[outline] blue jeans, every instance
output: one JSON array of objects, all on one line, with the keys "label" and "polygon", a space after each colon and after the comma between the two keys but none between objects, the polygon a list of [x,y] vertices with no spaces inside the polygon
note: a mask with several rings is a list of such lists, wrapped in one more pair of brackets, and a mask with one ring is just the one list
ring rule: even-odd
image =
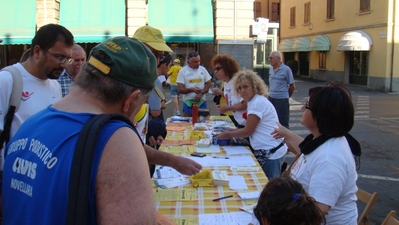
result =
[{"label": "blue jeans", "polygon": [[289,117],[290,113],[289,108],[289,99],[276,99],[269,96],[268,99],[273,105],[274,106],[277,113],[280,124],[289,129]]},{"label": "blue jeans", "polygon": [[281,172],[281,168],[285,158],[285,154],[284,156],[278,159],[271,159],[273,160],[268,159],[262,166],[262,168],[269,180],[273,179],[271,178],[279,177]]}]

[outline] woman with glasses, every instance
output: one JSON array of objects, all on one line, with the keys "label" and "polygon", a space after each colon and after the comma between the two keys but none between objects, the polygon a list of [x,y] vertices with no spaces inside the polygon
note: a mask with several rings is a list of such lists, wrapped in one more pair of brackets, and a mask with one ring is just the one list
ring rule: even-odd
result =
[{"label": "woman with glasses", "polygon": [[213,94],[225,97],[226,105],[217,105],[217,109],[220,114],[224,114],[228,115],[235,125],[237,127],[241,128],[245,126],[246,121],[244,117],[247,106],[247,102],[239,96],[234,92],[233,81],[233,76],[240,70],[239,65],[237,61],[231,56],[226,54],[221,54],[212,59],[211,64],[214,69],[214,74],[218,80],[223,80],[223,91],[219,88],[213,88],[212,90]]},{"label": "woman with glasses", "polygon": [[279,124],[272,134],[275,138],[285,138],[285,141],[295,148],[298,153],[297,159],[292,165],[290,171],[291,176],[302,184],[307,192],[316,200],[318,206],[326,216],[327,224],[340,224],[353,225],[357,224],[357,207],[356,203],[357,199],[356,195],[357,189],[356,183],[357,177],[355,157],[360,157],[361,152],[359,143],[348,133],[352,128],[354,123],[354,109],[350,92],[347,88],[342,85],[330,84],[324,87],[317,87],[309,89],[309,100],[302,108],[303,112],[301,123],[312,133],[304,139]]},{"label": "woman with glasses", "polygon": [[218,135],[217,138],[222,139],[228,139],[233,137],[238,138],[249,137],[252,150],[254,155],[268,178],[271,179],[280,175],[282,163],[283,163],[285,154],[287,153],[287,147],[284,142],[284,138],[274,139],[271,133],[277,127],[278,117],[274,107],[265,96],[267,93],[267,88],[263,80],[254,72],[250,70],[240,70],[233,78],[234,91],[247,102],[247,116],[245,128],[232,130],[228,132],[223,132]]},{"label": "woman with glasses", "polygon": [[256,206],[253,211],[261,225],[292,225],[296,224],[301,225],[318,225],[325,224],[325,216],[317,206],[315,200],[307,194],[302,185],[290,177],[285,177],[275,178],[269,181],[263,190]]}]

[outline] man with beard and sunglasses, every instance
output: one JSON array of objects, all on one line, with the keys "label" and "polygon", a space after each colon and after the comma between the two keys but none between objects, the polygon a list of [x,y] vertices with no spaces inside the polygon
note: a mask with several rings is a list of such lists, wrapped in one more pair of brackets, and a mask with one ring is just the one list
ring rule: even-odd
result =
[{"label": "man with beard and sunglasses", "polygon": [[[22,91],[21,102],[19,108],[15,113],[12,121],[10,134],[11,139],[23,122],[33,115],[62,98],[61,90],[60,86],[56,80],[71,61],[72,52],[72,48],[74,44],[74,38],[71,32],[62,26],[54,24],[47,24],[39,29],[32,40],[31,51],[28,59],[22,63],[18,63],[12,66],[18,69],[22,77]],[[11,73],[7,71],[0,71],[0,132],[4,131],[4,124],[6,115],[9,108],[9,102],[13,87],[13,79]],[[3,163],[1,163],[1,168],[3,167]],[[4,161],[3,156],[1,162]]]},{"label": "man with beard and sunglasses", "polygon": [[72,49],[72,60],[73,60],[71,64],[68,64],[67,68],[64,69],[57,81],[60,85],[62,90],[62,97],[65,97],[69,92],[69,88],[76,78],[82,67],[85,64],[86,60],[86,53],[84,49],[78,44],[74,44],[73,48]]}]

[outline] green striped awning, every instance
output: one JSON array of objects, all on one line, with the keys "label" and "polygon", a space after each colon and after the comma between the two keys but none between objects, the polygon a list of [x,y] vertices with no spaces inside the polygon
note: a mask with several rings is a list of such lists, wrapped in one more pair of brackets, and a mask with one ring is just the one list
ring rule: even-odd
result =
[{"label": "green striped awning", "polygon": [[71,31],[74,36],[75,42],[80,43],[94,43],[101,42],[111,37],[120,36],[125,36],[125,31],[126,27],[125,23],[126,17],[126,9],[125,0],[65,0],[60,2],[60,16],[59,23]]},{"label": "green striped awning", "polygon": [[293,51],[296,52],[309,52],[310,50],[310,39],[306,37],[301,37],[297,39],[296,39],[293,44],[292,47]]},{"label": "green striped awning", "polygon": [[278,46],[278,50],[282,52],[293,52],[292,47],[294,41],[291,39],[283,39],[285,40],[281,40]]},{"label": "green striped awning", "polygon": [[2,20],[0,24],[0,39],[2,39],[2,45],[17,44],[31,44],[32,39],[35,34],[36,30],[36,0],[13,0],[11,1],[4,2],[0,8],[0,13]]},{"label": "green striped awning", "polygon": [[330,49],[330,39],[325,35],[318,35],[313,39],[312,40],[310,44],[310,50],[313,51],[329,51]]},{"label": "green striped awning", "polygon": [[214,40],[213,13],[212,0],[175,0],[171,1],[161,0],[148,0],[148,25],[160,29],[164,36],[166,42],[213,42]]}]

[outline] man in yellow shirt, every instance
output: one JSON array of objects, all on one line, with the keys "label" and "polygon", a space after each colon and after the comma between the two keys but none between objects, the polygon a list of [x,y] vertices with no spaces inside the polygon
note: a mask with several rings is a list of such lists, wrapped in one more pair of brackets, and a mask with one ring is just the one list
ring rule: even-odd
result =
[{"label": "man in yellow shirt", "polygon": [[170,82],[170,90],[171,96],[173,100],[175,109],[174,110],[174,115],[180,116],[181,115],[179,105],[179,94],[177,90],[177,84],[176,79],[177,81],[177,76],[181,68],[180,61],[177,57],[173,62],[173,65],[166,74],[171,77],[169,78]]}]

